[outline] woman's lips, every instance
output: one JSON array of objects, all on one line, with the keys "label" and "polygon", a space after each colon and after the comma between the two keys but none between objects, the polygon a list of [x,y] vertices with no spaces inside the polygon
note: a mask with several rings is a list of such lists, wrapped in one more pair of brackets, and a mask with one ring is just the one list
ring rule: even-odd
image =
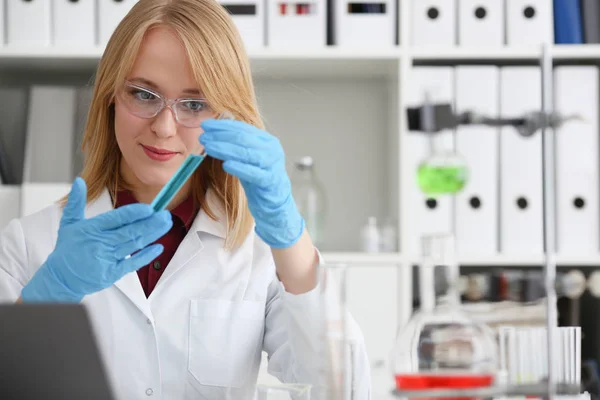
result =
[{"label": "woman's lips", "polygon": [[156,161],[160,161],[164,162],[170,160],[179,153],[171,151],[170,150],[160,149],[149,146],[142,145],[144,151],[149,158]]}]

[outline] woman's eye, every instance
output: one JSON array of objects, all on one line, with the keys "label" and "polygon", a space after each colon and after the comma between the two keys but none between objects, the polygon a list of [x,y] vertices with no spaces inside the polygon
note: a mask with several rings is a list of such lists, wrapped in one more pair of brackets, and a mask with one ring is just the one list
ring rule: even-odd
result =
[{"label": "woman's eye", "polygon": [[185,102],[184,104],[187,109],[194,112],[198,112],[203,110],[206,106],[205,106],[204,102],[200,101],[188,101],[190,102]]},{"label": "woman's eye", "polygon": [[152,94],[148,92],[141,90],[134,90],[132,93],[136,99],[141,100],[147,101],[149,100],[153,100],[157,97]]}]

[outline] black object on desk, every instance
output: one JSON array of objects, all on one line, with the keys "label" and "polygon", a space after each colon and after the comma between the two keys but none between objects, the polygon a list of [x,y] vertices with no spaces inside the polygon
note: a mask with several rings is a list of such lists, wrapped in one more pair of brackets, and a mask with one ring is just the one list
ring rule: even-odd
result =
[{"label": "black object on desk", "polygon": [[20,305],[5,304],[0,306],[0,399],[37,400],[41,399],[50,400],[58,399],[65,400],[115,400],[98,349],[86,310],[83,305]]}]

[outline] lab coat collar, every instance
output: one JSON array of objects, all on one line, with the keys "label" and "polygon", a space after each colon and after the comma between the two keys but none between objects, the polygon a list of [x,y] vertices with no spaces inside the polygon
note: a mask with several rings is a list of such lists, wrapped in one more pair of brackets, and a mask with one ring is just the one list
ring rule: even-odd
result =
[{"label": "lab coat collar", "polygon": [[[210,189],[207,193],[206,200],[210,205],[218,220],[214,220],[208,216],[202,207],[198,213],[188,233],[180,245],[150,296],[151,299],[164,288],[165,282],[197,256],[205,248],[199,235],[203,232],[224,239],[226,234],[226,218],[222,208],[213,192]],[[126,275],[114,284],[149,320],[153,319],[149,298],[145,295],[136,272]],[[86,217],[89,218],[114,209],[110,193],[105,189],[100,197],[86,206]]]}]

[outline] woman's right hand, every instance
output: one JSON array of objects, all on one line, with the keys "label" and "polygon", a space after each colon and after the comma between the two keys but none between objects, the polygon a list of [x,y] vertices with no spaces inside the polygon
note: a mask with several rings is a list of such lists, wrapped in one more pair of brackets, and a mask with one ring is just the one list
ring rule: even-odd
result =
[{"label": "woman's right hand", "polygon": [[87,189],[83,179],[77,178],[74,182],[62,215],[55,248],[30,281],[22,290],[21,297],[24,303],[33,302],[80,302],[84,296],[100,291],[111,286],[125,275],[146,265],[162,253],[163,247],[158,244],[148,246],[168,232],[172,225],[171,213],[165,210],[155,213],[150,205],[142,204],[130,204],[86,220],[84,213],[86,205]]}]

